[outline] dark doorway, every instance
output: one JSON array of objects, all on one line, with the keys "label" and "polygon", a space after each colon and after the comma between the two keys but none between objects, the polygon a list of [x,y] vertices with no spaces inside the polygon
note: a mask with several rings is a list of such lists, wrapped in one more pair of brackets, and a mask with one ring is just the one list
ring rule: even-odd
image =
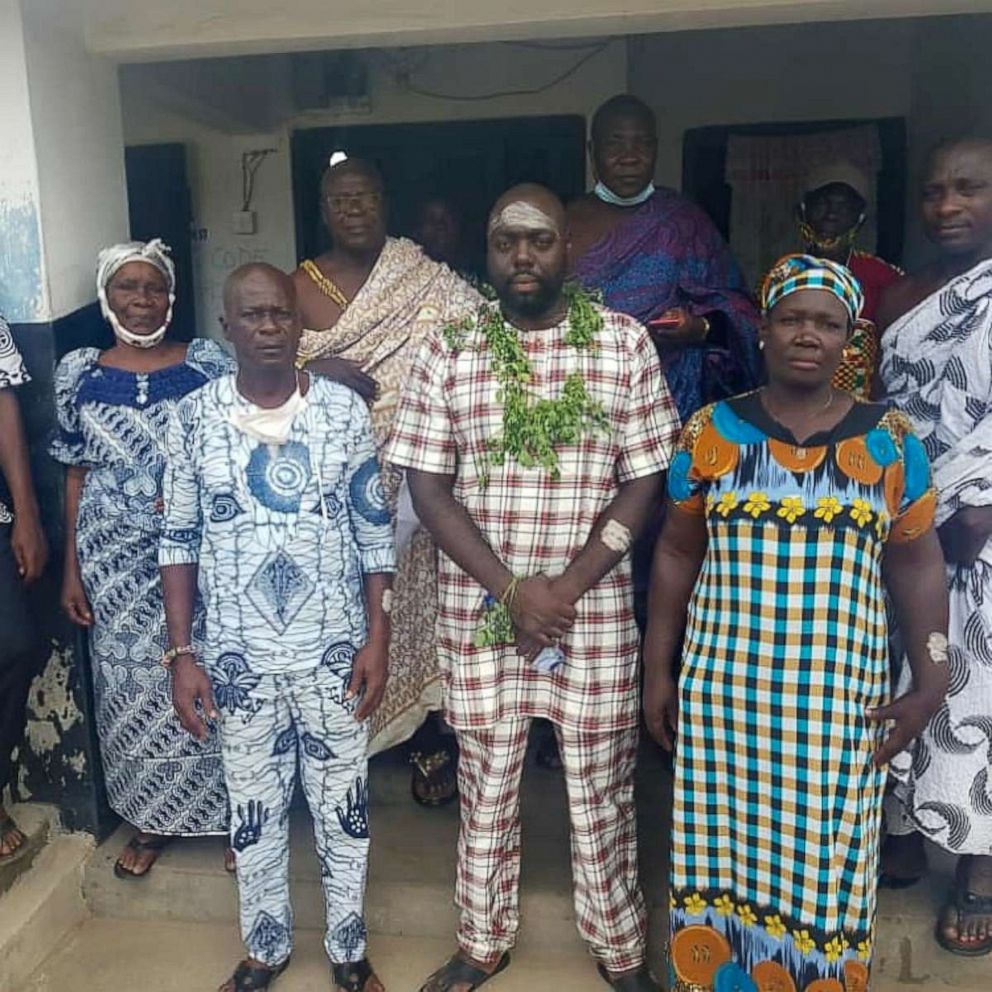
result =
[{"label": "dark doorway", "polygon": [[848,129],[864,125],[874,125],[877,129],[881,156],[874,201],[877,230],[877,254],[896,265],[900,263],[903,251],[906,189],[907,184],[906,127],[904,118],[838,120],[701,127],[684,133],[682,192],[705,209],[728,242],[731,236],[732,191],[726,180],[728,142],[732,136],[741,135],[767,137],[793,136]]},{"label": "dark doorway", "polygon": [[331,154],[337,151],[373,160],[383,172],[390,200],[390,233],[410,236],[419,206],[429,195],[444,194],[460,210],[467,238],[469,268],[479,272],[484,259],[484,221],[493,202],[506,189],[517,182],[532,181],[546,185],[568,201],[585,189],[585,118],[576,115],[460,122],[332,127],[294,131],[292,138],[292,166],[298,259],[313,257],[329,247],[318,209],[318,185]]},{"label": "dark doorway", "polygon": [[189,341],[195,334],[193,269],[190,233],[192,215],[190,192],[187,180],[185,145],[171,143],[134,146],[125,148],[125,158],[131,238],[145,241],[158,236],[171,247],[176,269],[177,291],[171,334],[176,340]]}]

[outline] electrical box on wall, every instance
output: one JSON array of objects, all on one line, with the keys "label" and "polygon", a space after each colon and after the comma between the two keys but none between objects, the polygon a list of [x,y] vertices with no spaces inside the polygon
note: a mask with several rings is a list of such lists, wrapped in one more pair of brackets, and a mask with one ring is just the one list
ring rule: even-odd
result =
[{"label": "electrical box on wall", "polygon": [[248,235],[252,235],[256,233],[257,223],[256,214],[254,210],[235,211],[232,218],[232,230],[234,234]]}]

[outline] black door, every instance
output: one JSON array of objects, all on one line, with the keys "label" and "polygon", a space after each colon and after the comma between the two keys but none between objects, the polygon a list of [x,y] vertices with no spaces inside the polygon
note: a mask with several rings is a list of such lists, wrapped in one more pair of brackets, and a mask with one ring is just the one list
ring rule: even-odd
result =
[{"label": "black door", "polygon": [[171,247],[176,269],[177,287],[171,335],[177,340],[188,341],[195,335],[193,268],[190,234],[192,216],[190,192],[187,181],[185,145],[169,143],[126,147],[125,158],[131,238],[144,241],[158,237]]},{"label": "black door", "polygon": [[383,173],[390,202],[390,233],[410,235],[418,206],[427,195],[442,193],[459,205],[471,243],[473,268],[479,269],[484,258],[484,221],[495,199],[510,186],[527,180],[548,186],[567,201],[585,191],[585,119],[579,115],[409,124],[330,127],[294,131],[292,138],[292,160],[298,258],[312,257],[328,247],[319,212],[319,180],[334,151],[374,161]]}]

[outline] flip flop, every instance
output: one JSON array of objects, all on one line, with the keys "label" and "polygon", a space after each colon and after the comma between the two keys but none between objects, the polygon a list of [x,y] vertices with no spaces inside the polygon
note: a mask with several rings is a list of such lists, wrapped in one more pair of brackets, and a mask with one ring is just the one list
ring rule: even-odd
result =
[{"label": "flip flop", "polygon": [[610,977],[609,972],[602,963],[597,963],[597,969],[603,980],[617,992],[662,992],[661,987],[653,978],[647,968],[643,967],[635,972],[615,979]]},{"label": "flip flop", "polygon": [[418,992],[449,992],[455,985],[469,983],[469,992],[473,992],[508,967],[510,960],[509,952],[505,952],[491,974],[455,955],[451,958],[439,969],[429,977]]},{"label": "flip flop", "polygon": [[230,979],[221,986],[218,992],[224,992],[232,982],[231,992],[262,992],[270,987],[272,982],[282,974],[289,965],[291,958],[287,957],[281,964],[272,967],[253,964],[246,960],[241,961],[236,968]]},{"label": "flip flop", "polygon": [[364,992],[367,984],[371,978],[376,977],[367,957],[355,962],[332,964],[332,978],[335,986],[348,992]]},{"label": "flip flop", "polygon": [[[172,842],[173,838],[164,836],[156,837],[146,841],[139,840],[138,835],[134,834],[126,846],[130,850],[140,853],[149,851],[160,853]],[[151,870],[157,860],[156,857],[143,872],[136,872],[127,868],[118,860],[114,866],[114,875],[120,879],[134,880],[145,877]]]},{"label": "flip flop", "polygon": [[992,953],[992,936],[988,936],[982,941],[960,942],[948,937],[942,930],[948,914],[952,909],[956,914],[959,927],[963,917],[970,915],[992,916],[992,896],[982,896],[962,888],[955,887],[951,892],[938,918],[935,928],[935,939],[940,946],[951,953],[966,957],[981,957]]}]

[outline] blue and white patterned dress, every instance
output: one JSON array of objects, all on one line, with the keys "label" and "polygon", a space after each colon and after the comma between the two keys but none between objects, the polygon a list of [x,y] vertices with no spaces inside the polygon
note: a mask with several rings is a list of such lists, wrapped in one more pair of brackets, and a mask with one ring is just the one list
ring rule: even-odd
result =
[{"label": "blue and white patterned dress", "polygon": [[[158,565],[158,544],[164,520],[160,508],[166,430],[172,410],[181,398],[233,368],[233,362],[217,343],[199,339],[190,342],[185,361],[145,375],[99,365],[100,350],[86,347],[67,354],[56,369],[55,386],[59,430],[50,454],[63,464],[88,468],[76,525],[76,542],[83,584],[95,618],[89,637],[98,729],[109,804],[126,821],[146,832],[170,835],[225,834],[228,812],[218,741],[212,737],[202,745],[181,728],[173,712],[170,677],[159,661],[168,645]],[[200,614],[193,629],[203,628]]]}]

